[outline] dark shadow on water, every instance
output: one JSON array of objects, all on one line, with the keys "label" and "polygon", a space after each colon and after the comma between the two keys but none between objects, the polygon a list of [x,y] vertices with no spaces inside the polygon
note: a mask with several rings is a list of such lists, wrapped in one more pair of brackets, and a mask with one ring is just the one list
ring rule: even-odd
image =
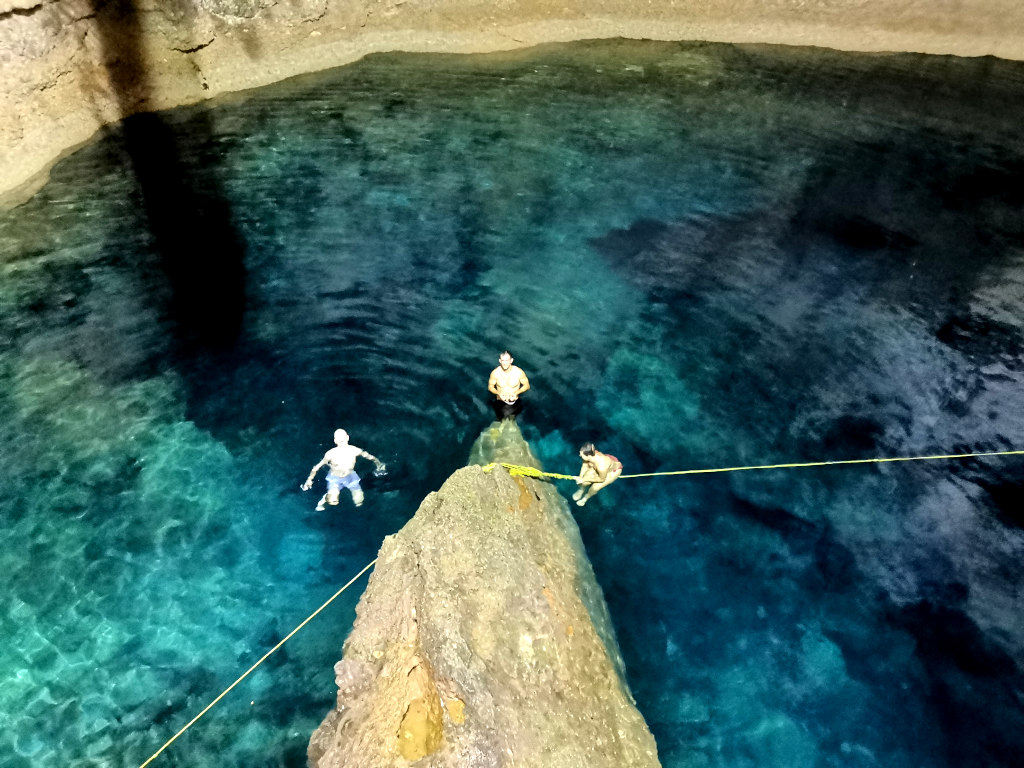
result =
[{"label": "dark shadow on water", "polygon": [[931,703],[946,739],[946,751],[951,765],[976,767],[1015,764],[1024,749],[1024,716],[1018,699],[1022,674],[1008,655],[996,646],[968,616],[956,607],[956,594],[951,599],[923,601],[896,611],[894,622],[902,625],[916,638],[918,659],[927,671]]},{"label": "dark shadow on water", "polygon": [[[143,47],[141,9],[136,0],[91,0],[95,23],[111,85],[125,120],[120,131],[136,178],[159,268],[165,276],[170,297],[165,308],[184,353],[231,347],[240,332],[246,302],[244,246],[233,225],[231,209],[219,176],[216,156],[202,170],[186,165],[175,129],[162,114],[142,112],[153,100],[150,65]],[[210,143],[213,130],[208,113],[198,110],[186,126],[191,141],[202,147]]]}]

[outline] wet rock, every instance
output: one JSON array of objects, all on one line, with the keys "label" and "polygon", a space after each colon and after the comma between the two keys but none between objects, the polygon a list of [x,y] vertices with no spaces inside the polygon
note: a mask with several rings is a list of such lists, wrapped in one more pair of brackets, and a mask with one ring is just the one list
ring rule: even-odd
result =
[{"label": "wet rock", "polygon": [[[438,492],[428,495],[411,522],[385,541],[336,671],[338,702],[309,742],[309,765],[324,768],[392,766],[414,762],[426,766],[589,766],[658,766],[656,745],[625,684],[622,661],[605,604],[566,503],[550,483],[510,476],[505,470],[468,466],[451,475]],[[506,422],[486,430],[472,452],[474,460],[537,464],[514,423]]]}]

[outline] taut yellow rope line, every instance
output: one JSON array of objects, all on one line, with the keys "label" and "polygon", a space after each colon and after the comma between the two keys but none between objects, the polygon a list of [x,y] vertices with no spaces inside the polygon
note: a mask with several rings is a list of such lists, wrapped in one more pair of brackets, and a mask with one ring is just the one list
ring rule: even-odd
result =
[{"label": "taut yellow rope line", "polygon": [[777,469],[782,468],[798,468],[819,466],[918,461],[931,460],[944,460],[991,456],[1024,455],[1024,450],[972,453],[903,457],[876,458],[852,460],[841,460],[746,466],[722,468],[688,470],[642,474],[622,475],[617,479],[673,475],[730,472],[735,471]]},{"label": "taut yellow rope line", "polygon": [[347,589],[377,562],[376,558],[368,564],[355,576],[302,622],[219,695],[205,708],[188,723],[183,727],[141,765],[140,768],[145,768],[180,736],[202,717],[227,694],[301,629]]},{"label": "taut yellow rope line", "polygon": [[[944,460],[994,456],[1024,455],[1024,450],[1003,451],[902,457],[877,458],[790,463],[698,469],[625,475],[621,475],[618,479],[680,475],[702,474],[786,468],[799,468],[820,466],[919,461],[930,460]],[[540,478],[573,479],[577,476],[544,472],[535,468],[503,463],[487,465],[483,467],[485,472],[490,471],[496,466],[503,466],[513,475]]]}]

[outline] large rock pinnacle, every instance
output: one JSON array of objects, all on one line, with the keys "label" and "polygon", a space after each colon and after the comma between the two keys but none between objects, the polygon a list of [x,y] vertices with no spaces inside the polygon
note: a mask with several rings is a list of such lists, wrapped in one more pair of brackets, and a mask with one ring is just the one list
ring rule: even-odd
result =
[{"label": "large rock pinnacle", "polygon": [[[338,703],[311,738],[308,763],[316,768],[369,768],[416,765],[433,767],[616,768],[659,766],[655,743],[627,688],[607,609],[564,498],[549,483],[470,466],[460,469],[424,501],[411,522],[383,543],[376,568],[357,609],[357,619],[336,668]],[[505,422],[487,429],[473,450],[474,459],[536,465],[514,422]]]}]

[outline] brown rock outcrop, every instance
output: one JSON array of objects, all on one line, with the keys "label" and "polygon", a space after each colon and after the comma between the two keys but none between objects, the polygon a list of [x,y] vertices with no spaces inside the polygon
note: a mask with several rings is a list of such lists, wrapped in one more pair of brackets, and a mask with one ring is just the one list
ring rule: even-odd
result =
[{"label": "brown rock outcrop", "polygon": [[[315,768],[379,768],[417,763],[429,767],[619,768],[659,766],[655,743],[625,684],[621,660],[606,607],[565,501],[550,484],[472,465],[458,471],[425,500],[413,519],[398,533],[385,539],[376,569],[357,608],[357,620],[336,669],[338,703],[311,738],[308,763]],[[514,423],[506,422],[487,431],[473,456],[535,464]]]},{"label": "brown rock outcrop", "polygon": [[1016,0],[968,0],[950,5],[925,0],[669,0],[640,4],[626,0],[501,0],[354,0],[339,4],[324,0],[31,0],[0,0],[0,196],[0,204],[22,200],[45,180],[44,172],[61,154],[89,139],[99,127],[138,111],[165,108],[274,82],[296,74],[342,65],[370,52],[390,50],[476,52],[511,49],[546,42],[616,37],[812,45],[864,51],[904,51],[1024,59],[1024,6]]}]

